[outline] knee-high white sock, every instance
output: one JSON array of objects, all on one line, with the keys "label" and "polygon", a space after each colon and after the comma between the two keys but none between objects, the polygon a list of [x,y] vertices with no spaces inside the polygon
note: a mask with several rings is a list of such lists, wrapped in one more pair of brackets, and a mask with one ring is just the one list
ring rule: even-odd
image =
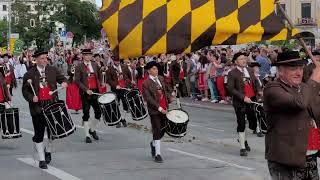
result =
[{"label": "knee-high white sock", "polygon": [[245,149],[245,139],[246,141],[245,136],[245,132],[239,132],[239,140],[241,149]]},{"label": "knee-high white sock", "polygon": [[48,138],[48,143],[46,147],[46,152],[50,152],[51,153],[52,152],[52,148],[53,144],[52,143],[53,141],[49,139]]},{"label": "knee-high white sock", "polygon": [[45,161],[44,149],[44,145],[42,141],[41,143],[35,143],[36,149],[38,153],[39,159],[39,161]]},{"label": "knee-high white sock", "polygon": [[90,121],[90,129],[91,131],[95,131],[97,126],[99,122],[99,120],[98,119],[94,119]]},{"label": "knee-high white sock", "polygon": [[160,140],[155,140],[154,143],[155,145],[156,155],[160,155]]},{"label": "knee-high white sock", "polygon": [[90,137],[89,132],[90,127],[89,126],[89,122],[88,121],[84,121],[84,127],[85,135],[86,137]]},{"label": "knee-high white sock", "polygon": [[259,133],[260,131],[260,125],[258,120],[257,123],[256,132]]}]

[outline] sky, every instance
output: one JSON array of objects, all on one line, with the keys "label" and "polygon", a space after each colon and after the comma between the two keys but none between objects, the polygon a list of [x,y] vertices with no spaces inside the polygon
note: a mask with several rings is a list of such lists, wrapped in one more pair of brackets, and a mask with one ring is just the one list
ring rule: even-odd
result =
[{"label": "sky", "polygon": [[96,3],[98,7],[101,7],[102,5],[102,0],[96,0]]}]

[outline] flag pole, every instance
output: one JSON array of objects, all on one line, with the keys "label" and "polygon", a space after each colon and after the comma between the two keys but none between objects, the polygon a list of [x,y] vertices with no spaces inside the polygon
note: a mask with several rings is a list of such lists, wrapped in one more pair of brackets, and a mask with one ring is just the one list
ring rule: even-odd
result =
[{"label": "flag pole", "polygon": [[[288,23],[289,27],[290,30],[294,29],[294,24],[286,12],[281,5],[279,0],[275,0],[277,1],[275,2],[281,12],[284,16]],[[316,62],[313,55],[312,54],[312,53],[308,48],[303,38],[299,37],[298,39],[305,50],[315,65],[319,65],[320,67],[320,63]]]}]

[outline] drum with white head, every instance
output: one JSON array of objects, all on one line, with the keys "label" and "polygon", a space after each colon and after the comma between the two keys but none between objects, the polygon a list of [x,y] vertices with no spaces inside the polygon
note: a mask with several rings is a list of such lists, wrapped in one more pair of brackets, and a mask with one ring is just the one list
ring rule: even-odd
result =
[{"label": "drum with white head", "polygon": [[121,121],[121,114],[119,109],[119,105],[117,101],[116,94],[109,92],[100,96],[98,99],[99,104],[104,118],[104,122],[109,126],[113,126],[117,124]]},{"label": "drum with white head", "polygon": [[187,125],[189,121],[189,117],[188,113],[180,109],[176,109],[169,111],[166,116],[167,116],[168,122],[167,120],[166,133],[170,136],[179,138],[185,136],[186,134],[187,129]]}]

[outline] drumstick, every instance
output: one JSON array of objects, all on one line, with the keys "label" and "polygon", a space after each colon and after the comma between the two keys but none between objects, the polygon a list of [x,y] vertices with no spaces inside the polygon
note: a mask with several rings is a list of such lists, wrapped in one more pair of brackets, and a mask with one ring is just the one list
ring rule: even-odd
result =
[{"label": "drumstick", "polygon": [[104,94],[96,93],[91,93],[94,95],[102,96]]},{"label": "drumstick", "polygon": [[125,88],[121,88],[121,89],[129,91],[131,91],[131,89]]},{"label": "drumstick", "polygon": [[37,96],[35,92],[34,88],[32,84],[32,79],[28,79],[27,81],[30,85],[33,92],[34,96]]},{"label": "drumstick", "polygon": [[57,89],[53,91],[49,91],[49,95],[51,95],[63,89],[64,89],[64,87],[61,87],[57,88]]}]

